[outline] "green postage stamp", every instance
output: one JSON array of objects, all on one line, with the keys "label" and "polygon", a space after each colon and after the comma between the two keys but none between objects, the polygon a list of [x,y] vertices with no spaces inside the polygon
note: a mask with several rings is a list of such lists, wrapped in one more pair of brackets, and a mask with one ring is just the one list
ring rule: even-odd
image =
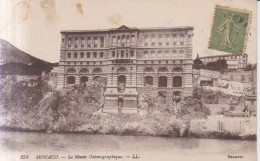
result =
[{"label": "green postage stamp", "polygon": [[241,10],[222,6],[216,5],[215,10],[213,23],[212,24],[211,35],[208,48],[211,49],[222,51],[234,54],[241,55],[245,53],[247,37],[248,31],[249,33],[249,28],[251,21],[251,12],[246,10]]}]

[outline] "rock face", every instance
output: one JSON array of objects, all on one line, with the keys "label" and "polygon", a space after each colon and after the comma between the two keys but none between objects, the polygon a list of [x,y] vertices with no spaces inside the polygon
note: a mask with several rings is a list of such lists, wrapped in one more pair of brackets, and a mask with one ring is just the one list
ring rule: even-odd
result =
[{"label": "rock face", "polygon": [[[139,114],[122,114],[102,113],[101,110],[104,100],[105,80],[88,82],[88,83],[70,87],[72,88],[56,91],[52,91],[48,83],[48,77],[44,78],[39,78],[37,87],[24,87],[23,92],[24,97],[21,97],[20,102],[14,99],[15,88],[20,87],[20,81],[10,81],[11,78],[1,79],[1,83],[8,84],[11,90],[2,90],[2,94],[9,97],[4,98],[5,101],[1,102],[1,122],[0,126],[3,128],[11,128],[25,130],[49,130],[59,132],[81,132],[93,134],[106,134],[129,135],[142,135],[165,136],[182,136],[186,135],[189,127],[190,118],[204,118],[208,115],[208,111],[204,108],[199,100],[192,98],[188,98],[183,102],[178,104],[176,109],[173,105],[166,104],[162,98],[157,97],[153,97],[140,93],[138,97],[139,103]],[[26,104],[22,104],[26,97],[29,101],[33,99],[36,101],[23,106]],[[41,97],[36,100],[33,96],[40,93],[37,89],[43,91]],[[10,104],[10,99],[13,100]]]}]

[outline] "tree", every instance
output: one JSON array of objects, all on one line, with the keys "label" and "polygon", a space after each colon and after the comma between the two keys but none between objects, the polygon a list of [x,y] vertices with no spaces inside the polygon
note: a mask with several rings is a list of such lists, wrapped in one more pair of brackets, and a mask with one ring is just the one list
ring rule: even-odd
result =
[{"label": "tree", "polygon": [[244,69],[244,71],[252,71],[253,69],[252,65],[249,63]]},{"label": "tree", "polygon": [[226,71],[228,67],[228,65],[225,59],[219,59],[219,60],[212,62],[207,63],[206,68],[206,69],[216,71],[222,72],[222,73]]}]

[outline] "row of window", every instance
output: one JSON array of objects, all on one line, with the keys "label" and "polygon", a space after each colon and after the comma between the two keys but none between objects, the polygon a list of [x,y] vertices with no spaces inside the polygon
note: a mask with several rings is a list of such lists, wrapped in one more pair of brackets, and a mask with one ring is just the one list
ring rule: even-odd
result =
[{"label": "row of window", "polygon": [[[182,77],[180,76],[174,76],[173,79],[172,83],[172,87],[182,87]],[[165,76],[160,76],[158,79],[158,87],[167,87],[168,82],[168,78]],[[144,79],[144,86],[152,86],[154,85],[153,81],[153,77],[151,76],[145,76]]]},{"label": "row of window", "polygon": [[[174,61],[141,61],[141,63],[146,64],[168,64],[173,63],[171,64],[182,63],[186,62],[182,60],[178,61],[172,60]],[[82,62],[67,62],[67,65],[101,65],[103,64],[102,61],[95,61],[91,62],[86,61]],[[124,60],[112,60],[112,63],[115,64],[128,64],[132,63],[131,64],[135,62],[132,60],[126,60],[122,59]]]},{"label": "row of window", "polygon": [[[76,69],[72,68],[69,68],[67,71],[68,74],[76,74],[77,73]],[[95,74],[101,74],[102,72],[103,71],[99,68],[95,68],[92,73]],[[88,69],[87,68],[83,68],[78,72],[82,74],[86,73],[90,73]]]},{"label": "row of window", "polygon": [[[166,73],[170,71],[165,67],[161,67],[157,70],[152,68],[153,67],[147,67],[144,69],[144,73],[156,73],[154,72],[162,73]],[[69,68],[67,71],[68,74],[76,74],[77,72],[75,68]],[[121,67],[117,69],[117,72],[120,73],[126,73],[127,71],[125,67]],[[90,73],[89,69],[87,68],[84,68],[80,69],[79,73],[83,74],[86,73]],[[172,70],[172,72],[183,72],[183,69],[180,67],[174,67]],[[95,68],[93,71],[94,74],[101,74],[102,72],[103,71],[99,68]],[[114,67],[110,68],[113,70],[114,70]],[[131,70],[134,68],[132,67],[129,69]]]},{"label": "row of window", "polygon": [[135,43],[135,35],[131,35],[131,38],[130,35],[123,35],[121,36],[113,36],[112,39],[112,45],[115,46],[129,46],[131,44]]},{"label": "row of window", "polygon": [[129,58],[129,56],[132,57],[136,56],[134,54],[134,50],[131,50],[129,55],[127,50],[126,52],[123,50],[121,50],[120,54],[119,51],[115,52],[116,51],[112,51],[112,58],[116,58],[114,57],[119,58]]},{"label": "row of window", "polygon": [[[75,52],[73,54],[69,52],[68,54],[67,52],[67,59],[75,58],[73,59],[82,58],[102,58],[104,57],[104,53],[102,52],[99,53],[95,52],[92,53],[88,52],[86,53],[82,52],[78,54],[79,53]],[[129,55],[127,51],[126,53],[124,50],[121,50],[120,54],[118,51],[117,53],[114,51],[112,51],[112,55],[111,55],[114,59],[115,57],[118,58],[129,58],[129,56],[134,57],[134,50],[131,50]]]},{"label": "row of window", "polygon": [[184,45],[184,38],[185,38],[184,34],[179,35],[179,36],[176,34],[171,35],[167,34],[165,35],[150,35],[152,36],[145,35],[144,38],[144,46],[149,46],[147,45],[155,46],[156,42],[159,46],[166,45],[167,45],[167,46],[171,44],[172,45],[178,45],[176,44]]},{"label": "row of window", "polygon": [[98,53],[96,52],[92,53],[88,52],[86,53],[82,52],[78,54],[77,52],[73,53],[73,54],[69,52],[68,54],[67,52],[67,57],[68,59],[75,58],[73,59],[82,58],[86,58],[84,57],[89,58],[102,58],[104,57],[104,53],[102,52]]},{"label": "row of window", "polygon": [[[172,83],[172,87],[182,87],[182,77],[180,76],[176,76],[174,77],[173,78]],[[167,87],[168,81],[166,76],[162,76],[158,77],[158,87]],[[153,78],[152,76],[145,76],[144,79],[144,86],[152,86],[154,85]],[[69,76],[67,79],[67,84],[75,84],[75,80],[76,80],[75,76]],[[81,78],[80,76],[80,83],[84,83],[88,81],[90,79],[86,76],[82,76]],[[122,75],[118,77],[123,77],[124,77],[123,83],[125,86],[126,78],[126,77]],[[101,78],[100,76],[97,76],[93,77],[93,81],[94,80]],[[118,78],[118,80],[118,82],[123,80],[119,80],[121,78]],[[118,86],[120,84],[119,82]]]},{"label": "row of window", "polygon": [[221,57],[207,58],[201,58],[201,60],[208,61],[212,61],[221,59],[225,59],[228,60],[233,59],[246,58],[246,56],[244,55],[242,56],[233,56],[225,57]]},{"label": "row of window", "polygon": [[97,61],[91,62],[87,62],[83,61],[85,62],[67,62],[67,65],[74,65],[72,64],[77,65],[102,65],[102,61],[98,62]]},{"label": "row of window", "polygon": [[143,61],[144,64],[168,64],[173,63],[174,64],[179,63],[183,63],[186,61],[180,60],[181,61],[172,60],[174,61],[170,61],[166,60],[168,61]]},{"label": "row of window", "polygon": [[[163,53],[162,51],[158,51],[157,54],[155,51],[151,51],[150,54],[148,51],[144,51],[144,57],[146,58],[153,57],[151,58],[158,57],[167,57],[171,56],[170,53],[170,52],[171,51],[167,50]],[[175,54],[179,53],[180,54],[184,54],[184,50],[180,50],[178,53],[176,50],[174,50],[171,52],[173,56],[178,56]]]},{"label": "row of window", "polygon": [[[94,37],[93,39],[90,37],[84,38],[86,37],[79,37],[81,38],[75,37],[74,39],[70,38],[68,40],[68,47],[81,48],[79,47],[84,48],[84,47],[91,48],[104,47],[104,37]],[[64,39],[61,40],[64,42]]]}]

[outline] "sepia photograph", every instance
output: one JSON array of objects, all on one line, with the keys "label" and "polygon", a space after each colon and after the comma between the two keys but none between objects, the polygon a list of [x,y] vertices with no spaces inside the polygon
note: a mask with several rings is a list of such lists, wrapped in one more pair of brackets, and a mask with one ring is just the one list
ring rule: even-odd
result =
[{"label": "sepia photograph", "polygon": [[257,161],[257,0],[101,0],[0,0],[0,152],[0,161],[35,161],[39,160],[50,161],[56,160],[65,161],[83,160],[108,161],[209,161]]}]

